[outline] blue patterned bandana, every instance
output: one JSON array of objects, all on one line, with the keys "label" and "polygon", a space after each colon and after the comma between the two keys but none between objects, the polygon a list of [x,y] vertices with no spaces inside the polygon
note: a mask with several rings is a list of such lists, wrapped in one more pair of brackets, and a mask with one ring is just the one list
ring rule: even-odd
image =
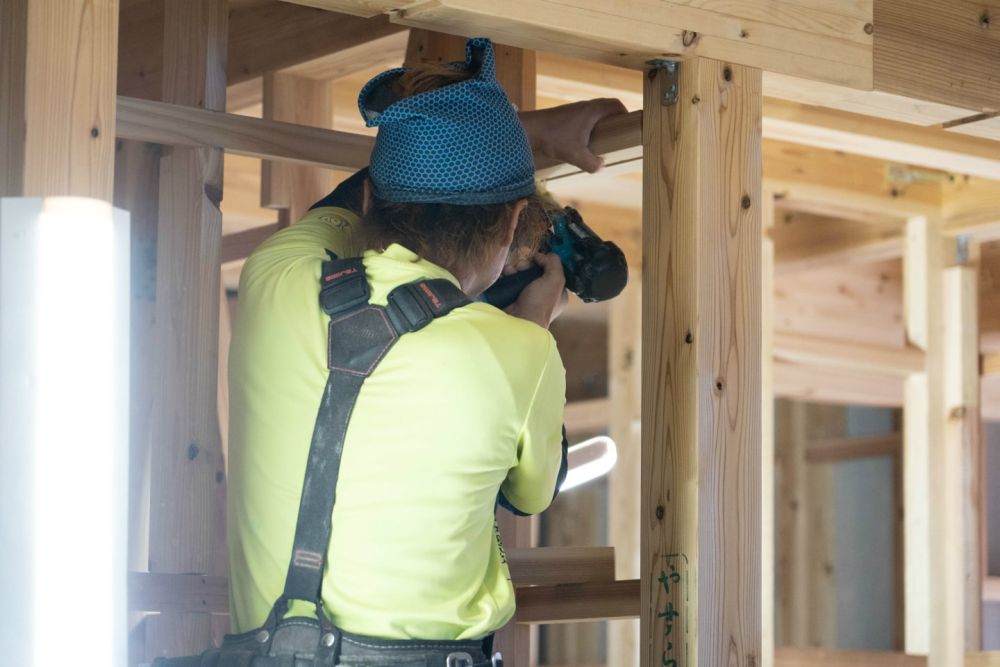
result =
[{"label": "blue patterned bandana", "polygon": [[535,191],[533,155],[525,133],[515,111],[495,77],[495,57],[490,39],[474,38],[466,43],[466,60],[449,66],[478,73],[474,78],[396,101],[391,89],[392,81],[407,70],[399,68],[381,73],[366,84],[359,95],[359,110],[368,127],[379,127],[370,162],[370,179],[375,195],[386,201],[401,203],[442,203],[471,205],[505,203],[526,197]]}]

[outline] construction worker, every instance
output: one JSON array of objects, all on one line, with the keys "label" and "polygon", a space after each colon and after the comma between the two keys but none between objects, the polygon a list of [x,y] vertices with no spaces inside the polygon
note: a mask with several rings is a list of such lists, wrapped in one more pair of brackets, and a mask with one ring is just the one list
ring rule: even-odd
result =
[{"label": "construction worker", "polygon": [[[492,636],[514,613],[514,593],[494,520],[497,502],[521,513],[539,513],[551,502],[566,455],[562,427],[565,390],[564,368],[548,328],[566,297],[561,265],[556,256],[536,254],[547,221],[535,211],[532,148],[594,172],[601,162],[585,148],[596,121],[624,110],[617,101],[603,100],[518,116],[495,80],[493,49],[488,40],[469,40],[465,63],[392,70],[372,79],[360,93],[360,110],[368,125],[379,128],[369,168],[346,182],[297,223],[268,239],[248,260],[242,273],[230,363],[229,539],[231,603],[234,647],[260,643],[277,656],[276,623],[282,619],[320,617],[320,651],[335,651],[327,664],[479,667],[492,664]],[[364,312],[399,327],[398,293],[430,312],[444,300],[449,307],[397,335],[373,356],[344,422],[331,484],[303,481],[327,460],[317,454],[329,439],[322,415],[341,398],[328,384],[337,365],[333,346],[353,336],[332,333],[339,320]],[[473,300],[505,270],[527,260],[541,264],[544,272],[506,312]],[[300,537],[311,530],[305,508],[313,490],[336,497],[314,540],[328,539],[320,554],[300,546]],[[314,605],[289,591],[295,568],[320,582]],[[368,330],[360,327],[357,345],[367,345]]]}]

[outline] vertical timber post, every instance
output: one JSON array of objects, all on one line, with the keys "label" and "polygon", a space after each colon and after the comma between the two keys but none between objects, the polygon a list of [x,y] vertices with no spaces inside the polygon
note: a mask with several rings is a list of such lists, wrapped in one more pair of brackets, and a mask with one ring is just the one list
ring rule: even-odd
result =
[{"label": "vertical timber post", "polygon": [[[157,397],[151,418],[152,432],[149,568],[151,572],[225,574],[224,472],[217,409],[217,385],[219,332],[222,169],[222,150],[174,147],[161,161],[157,250]],[[188,0],[164,3],[163,101],[215,110],[224,110],[226,91],[225,61],[228,11],[226,0]],[[211,616],[206,613],[164,613],[147,620],[146,656],[187,654],[205,649],[211,641]]]},{"label": "vertical timber post", "polygon": [[761,655],[760,664],[764,667],[774,667],[775,629],[775,428],[773,344],[775,322],[774,317],[774,247],[773,234],[775,219],[775,196],[772,190],[764,190],[761,202],[761,437]]},{"label": "vertical timber post", "polygon": [[[316,80],[281,72],[268,72],[263,77],[263,118],[314,127],[333,128],[333,82],[324,80]],[[261,207],[279,209],[279,223],[283,226],[296,222],[307,212],[310,206],[328,193],[332,184],[332,171],[318,167],[263,160],[261,164]]]},{"label": "vertical timber post", "polygon": [[[961,645],[964,653],[981,651],[983,647],[982,609],[985,566],[983,555],[984,470],[980,394],[978,304],[978,272],[973,265],[959,265],[945,269],[943,292],[946,311],[943,317],[945,324],[945,440],[942,465],[946,478],[942,486],[948,494],[936,509],[936,522],[946,534],[942,536],[943,566],[955,568],[948,575],[956,600],[949,605],[949,613],[956,613],[958,626],[953,618],[948,642]],[[957,648],[947,654],[960,654]]]},{"label": "vertical timber post", "polygon": [[934,546],[932,517],[935,489],[934,451],[941,448],[944,436],[944,341],[942,279],[945,256],[940,220],[922,217],[907,220],[904,256],[904,316],[908,343],[926,352],[924,372],[909,375],[904,384],[904,556],[905,652],[919,655],[929,655],[932,651],[932,619],[938,618],[934,606],[942,587],[938,583],[946,573],[935,572],[931,556]]},{"label": "vertical timber post", "polygon": [[966,653],[982,650],[982,450],[979,405],[979,355],[976,270],[970,264],[945,268],[955,244],[943,238],[940,220],[921,217],[907,221],[904,269],[905,314],[909,343],[926,350],[926,369],[907,378],[904,409],[905,605],[905,630],[906,652],[928,655],[928,667],[943,667],[963,663]]},{"label": "vertical timber post", "polygon": [[115,135],[118,22],[118,0],[3,0],[0,4],[0,180],[0,196],[76,195],[112,201]]},{"label": "vertical timber post", "polygon": [[[641,307],[642,287],[640,271],[634,270],[624,291],[609,303],[608,365],[610,413],[609,434],[618,447],[618,460],[609,477],[609,543],[615,548],[615,575],[618,580],[636,579],[639,575],[640,472],[641,468],[640,456],[641,348]],[[639,664],[638,619],[608,621],[608,654],[612,659],[608,662],[616,667],[635,667]]]},{"label": "vertical timber post", "polygon": [[726,665],[757,667],[761,653],[761,251],[761,71],[698,57],[682,64],[676,81],[666,65],[649,71],[644,89],[642,440],[641,581],[641,664],[685,667]]}]

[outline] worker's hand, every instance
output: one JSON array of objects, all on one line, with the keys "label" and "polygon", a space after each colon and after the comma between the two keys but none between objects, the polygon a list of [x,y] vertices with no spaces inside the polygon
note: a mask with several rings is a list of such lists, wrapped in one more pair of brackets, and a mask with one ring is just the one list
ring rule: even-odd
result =
[{"label": "worker's hand", "polygon": [[[514,303],[505,310],[508,314],[537,323],[544,328],[548,328],[552,321],[560,314],[568,299],[565,287],[565,278],[561,260],[557,254],[538,254],[534,256],[533,261],[544,269],[542,276],[527,285]],[[529,264],[523,266],[510,266],[505,269],[505,274],[528,268]]]},{"label": "worker's hand", "polygon": [[619,100],[610,98],[599,98],[536,111],[522,112],[520,117],[534,152],[559,161],[569,163],[591,173],[598,171],[603,165],[603,159],[592,153],[588,147],[594,126],[600,121],[610,116],[627,113],[627,109]]}]

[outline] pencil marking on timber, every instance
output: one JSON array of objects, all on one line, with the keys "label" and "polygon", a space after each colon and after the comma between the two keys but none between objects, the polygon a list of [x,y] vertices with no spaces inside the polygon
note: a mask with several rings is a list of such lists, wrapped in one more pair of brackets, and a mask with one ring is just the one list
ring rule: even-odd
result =
[{"label": "pencil marking on timber", "polygon": [[[663,630],[664,642],[660,663],[665,667],[677,667],[681,665],[690,665],[689,650],[690,633],[687,623],[689,616],[689,560],[685,553],[664,555],[659,574],[654,581],[650,581],[651,589],[661,592],[666,598],[662,605],[658,604],[650,611],[654,614],[652,622],[655,631]],[[651,599],[656,599],[657,595],[651,595]]]}]

